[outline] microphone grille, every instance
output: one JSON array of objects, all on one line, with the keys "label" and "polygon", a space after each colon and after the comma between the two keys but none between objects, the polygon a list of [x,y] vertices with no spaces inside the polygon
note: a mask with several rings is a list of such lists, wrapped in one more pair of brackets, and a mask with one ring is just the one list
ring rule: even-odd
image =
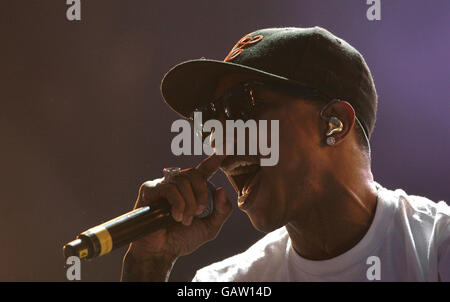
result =
[{"label": "microphone grille", "polygon": [[216,189],[216,187],[209,181],[207,181],[206,184],[207,184],[208,198],[208,202],[206,207],[201,214],[200,214],[195,217],[200,218],[204,218],[212,214],[212,213],[214,209],[214,197]]}]

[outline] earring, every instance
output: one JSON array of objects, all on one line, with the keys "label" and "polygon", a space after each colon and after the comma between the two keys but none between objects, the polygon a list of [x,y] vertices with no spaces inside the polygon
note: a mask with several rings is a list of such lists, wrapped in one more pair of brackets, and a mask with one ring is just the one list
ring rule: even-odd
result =
[{"label": "earring", "polygon": [[329,146],[330,146],[334,145],[336,141],[334,137],[332,136],[328,137],[327,137],[326,141]]}]

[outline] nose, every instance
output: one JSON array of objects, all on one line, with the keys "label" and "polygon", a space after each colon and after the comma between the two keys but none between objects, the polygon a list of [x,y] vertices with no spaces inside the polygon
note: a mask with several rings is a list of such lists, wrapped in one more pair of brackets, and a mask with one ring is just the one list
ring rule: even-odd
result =
[{"label": "nose", "polygon": [[[217,148],[221,148],[220,144],[217,144],[218,141],[221,142],[222,147],[222,150],[226,150],[226,139],[224,139],[224,138],[226,134],[225,133],[226,117],[224,113],[219,113],[219,114],[215,119],[219,121],[221,126],[221,129],[219,129],[213,128],[210,135],[209,139],[209,143],[212,149],[217,153]],[[223,155],[226,152],[222,152]]]},{"label": "nose", "polygon": [[[223,117],[220,121],[221,126],[222,124],[222,129],[213,129],[210,136],[209,141],[210,146],[216,153],[229,155],[256,155],[254,154],[250,154],[250,144],[257,144],[258,129],[256,129],[256,133],[252,133],[255,137],[250,138],[251,131],[246,127],[244,127],[244,132],[245,138],[243,139],[238,137],[237,133],[239,133],[235,127],[229,127],[231,131],[227,131],[226,126],[226,121]],[[244,152],[244,154],[238,152],[239,149]],[[256,145],[256,153],[258,148]],[[218,150],[223,151],[219,153],[219,152]]]},{"label": "nose", "polygon": [[221,150],[220,154],[226,154],[230,152],[230,151],[226,152],[227,148],[227,145],[233,145],[235,149],[237,140],[235,136],[227,134],[224,126],[220,131],[216,131],[216,129],[213,129],[210,136],[209,143],[214,152],[218,154],[218,150]]}]

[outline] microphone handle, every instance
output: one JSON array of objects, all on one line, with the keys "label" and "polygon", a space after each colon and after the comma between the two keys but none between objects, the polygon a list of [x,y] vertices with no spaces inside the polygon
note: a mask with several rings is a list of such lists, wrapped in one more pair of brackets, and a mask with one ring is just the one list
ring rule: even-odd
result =
[{"label": "microphone handle", "polygon": [[[63,246],[63,254],[66,259],[71,256],[76,256],[82,259],[90,259],[102,256],[114,250],[130,243],[146,235],[161,229],[166,228],[177,222],[172,217],[170,211],[170,203],[165,199],[160,199],[151,205],[138,208],[85,231],[76,237],[76,239]],[[209,201],[208,207],[202,213],[196,217],[202,218],[209,215],[213,209],[213,199],[215,188],[210,182],[207,182]]]}]

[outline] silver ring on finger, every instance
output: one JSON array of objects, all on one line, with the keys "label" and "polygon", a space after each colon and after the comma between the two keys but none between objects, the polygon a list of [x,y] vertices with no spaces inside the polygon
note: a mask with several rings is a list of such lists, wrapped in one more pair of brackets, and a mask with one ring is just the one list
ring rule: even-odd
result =
[{"label": "silver ring on finger", "polygon": [[181,173],[181,168],[179,167],[168,167],[163,169],[164,181],[168,183],[172,177]]}]

